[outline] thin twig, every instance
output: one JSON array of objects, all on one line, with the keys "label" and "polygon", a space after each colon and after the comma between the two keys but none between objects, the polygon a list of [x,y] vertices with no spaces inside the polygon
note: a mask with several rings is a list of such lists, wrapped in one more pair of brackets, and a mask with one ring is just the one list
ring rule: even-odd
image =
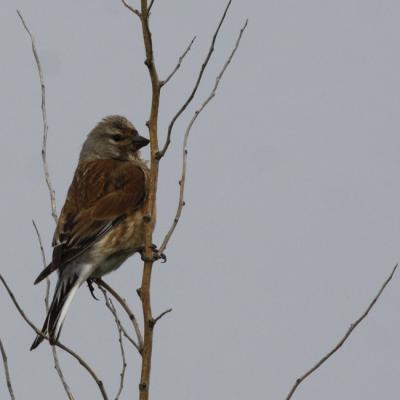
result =
[{"label": "thin twig", "polygon": [[140,18],[140,16],[141,16],[139,11],[128,4],[126,0],[121,0],[125,7],[127,8],[136,15]]},{"label": "thin twig", "polygon": [[124,326],[121,323],[121,326],[122,332],[126,339],[138,350],[139,354],[141,354],[141,351],[137,344],[134,340],[127,332]]},{"label": "thin twig", "polygon": [[115,400],[118,400],[121,394],[124,387],[124,383],[125,373],[127,365],[124,346],[122,338],[123,332],[122,325],[120,320],[116,309],[110,298],[108,297],[107,292],[104,288],[100,287],[101,292],[102,291],[105,301],[106,307],[109,309],[113,316],[117,327],[118,335],[118,340],[119,342],[122,361],[122,367],[120,375],[120,383],[118,391]]},{"label": "thin twig", "polygon": [[294,393],[302,382],[325,363],[334,353],[338,351],[347,340],[350,336],[356,327],[365,319],[393,277],[399,264],[396,264],[389,276],[383,284],[378,292],[362,315],[355,321],[351,324],[349,328],[345,334],[338,343],[309,370],[295,381],[295,382],[285,400],[291,399]]},{"label": "thin twig", "polygon": [[152,321],[152,322],[153,328],[159,320],[167,314],[171,312],[172,312],[172,308],[168,309],[163,312]]},{"label": "thin twig", "polygon": [[[61,381],[65,391],[69,399],[69,400],[73,400],[75,399],[68,384],[67,383],[63,374],[58,357],[57,351],[55,346],[51,346],[54,363],[55,368]],[[41,253],[43,264],[44,269],[47,264],[44,250],[40,233],[36,224],[34,220],[32,220],[33,225],[37,236]],[[50,279],[46,276],[46,284],[45,305],[46,313],[50,312],[49,311],[49,305],[50,283]]]},{"label": "thin twig", "polygon": [[119,399],[123,389],[124,385],[124,381],[125,373],[127,366],[122,336],[123,332],[122,325],[119,319],[115,308],[113,304],[111,299],[109,299],[113,312],[115,316],[115,320],[118,328],[118,338],[120,346],[121,355],[122,361],[122,367],[120,375],[120,384],[115,400]]},{"label": "thin twig", "polygon": [[[103,382],[100,380],[94,371],[82,357],[66,346],[59,342],[58,341],[55,345],[71,355],[73,357],[83,366],[92,377],[96,383],[98,387],[104,400],[109,400],[105,390]],[[38,335],[39,335],[48,341],[49,339],[46,335],[41,332],[26,315],[22,308],[21,308],[14,295],[7,283],[0,273],[0,280],[5,288],[13,303],[21,316],[25,321],[34,331]]]},{"label": "thin twig", "polygon": [[127,314],[132,323],[137,337],[138,343],[137,343],[126,334],[126,336],[140,353],[141,353],[143,346],[143,340],[139,325],[137,320],[134,314],[130,308],[126,300],[119,295],[111,286],[101,279],[97,279],[95,282],[101,290],[101,286],[108,291],[117,301],[120,304]]},{"label": "thin twig", "polygon": [[240,31],[234,47],[217,77],[213,88],[210,94],[198,110],[194,114],[185,132],[182,150],[182,169],[180,181],[179,180],[180,190],[178,204],[176,214],[171,226],[164,239],[158,251],[161,255],[165,250],[170,239],[178,223],[182,213],[183,208],[185,204],[184,199],[184,194],[186,177],[187,167],[188,141],[190,132],[194,123],[200,114],[208,104],[215,96],[219,85],[224,74],[227,68],[231,62],[238,48],[244,32],[248,23],[247,19]]},{"label": "thin twig", "polygon": [[[62,349],[73,357],[85,368],[95,381],[100,391],[103,398],[103,400],[108,400],[108,397],[103,384],[102,380],[100,380],[92,368],[83,360],[81,356],[80,356],[72,350],[61,343],[57,341],[56,346]],[[48,340],[47,336],[46,339]]]},{"label": "thin twig", "polygon": [[[135,341],[128,333],[126,329],[120,320],[119,321],[119,326],[122,332],[122,333],[125,337],[135,348],[139,353],[141,356],[141,350],[139,346]],[[99,285],[98,285],[100,290],[104,293],[111,293],[108,291],[104,288]],[[115,307],[111,299],[110,300],[112,306],[115,310]]]},{"label": "thin twig", "polygon": [[0,340],[0,351],[2,356],[5,373],[6,381],[11,400],[15,400],[15,396],[13,390],[9,369],[7,355],[1,339]]},{"label": "thin twig", "polygon": [[36,233],[40,249],[42,258],[42,262],[44,267],[45,268],[47,264],[43,245],[40,233],[36,224],[34,220],[32,218],[32,223]]},{"label": "thin twig", "polygon": [[46,109],[46,105],[45,86],[43,74],[39,57],[36,49],[35,42],[34,38],[25,21],[20,11],[17,9],[17,13],[23,25],[29,36],[31,41],[32,49],[38,71],[41,89],[41,105],[42,113],[43,129],[42,150],[41,150],[44,172],[46,183],[49,191],[50,197],[52,216],[57,224],[57,216],[55,194],[51,181],[46,157],[47,147],[48,125],[47,120]]},{"label": "thin twig", "polygon": [[[141,350],[139,346],[135,341],[128,333],[126,329],[119,318],[118,319],[118,328],[122,330],[121,331],[123,335],[135,348],[139,353],[141,356]],[[111,299],[109,299],[112,309],[111,309],[107,306],[107,302],[105,303],[108,308],[110,309],[114,316],[115,316],[114,311],[116,314],[116,310],[114,305]],[[111,293],[104,288],[99,286],[99,288],[102,292],[107,294],[108,293],[106,292]],[[107,298],[108,300],[108,295]]]},{"label": "thin twig", "polygon": [[155,0],[151,0],[150,4],[148,8],[148,13],[150,16],[150,12],[153,6]]},{"label": "thin twig", "polygon": [[168,127],[167,138],[165,143],[161,151],[157,154],[157,158],[160,159],[164,156],[170,144],[171,140],[172,130],[175,123],[181,114],[182,114],[193,99],[197,91],[201,81],[204,73],[215,48],[215,43],[221,27],[224,21],[232,1],[233,0],[229,0],[229,1],[220,20],[216,30],[213,36],[210,47],[204,62],[201,67],[200,71],[193,89],[186,101],[172,119]]},{"label": "thin twig", "polygon": [[193,44],[196,39],[196,36],[193,37],[193,38],[186,49],[179,58],[178,61],[177,65],[175,67],[165,80],[161,81],[160,82],[161,87],[167,84],[169,81],[175,74],[181,66],[182,63],[184,59],[191,49],[191,48]]},{"label": "thin twig", "polygon": [[[38,72],[41,90],[41,104],[43,128],[42,145],[41,154],[44,174],[50,197],[51,210],[51,214],[56,224],[58,218],[57,214],[55,192],[51,180],[47,160],[47,148],[48,128],[46,108],[46,96],[44,78],[39,57],[36,49],[35,40],[20,11],[17,9],[17,13],[23,25],[31,40],[32,49]],[[57,372],[69,400],[74,400],[74,397],[66,381],[60,366],[56,348],[52,346],[52,351],[55,368]],[[45,255],[39,231],[34,221],[32,221],[38,237],[44,268],[45,268],[47,264],[45,259]],[[50,281],[47,277],[46,282],[46,292],[45,299],[46,313],[49,309],[49,303]]]}]

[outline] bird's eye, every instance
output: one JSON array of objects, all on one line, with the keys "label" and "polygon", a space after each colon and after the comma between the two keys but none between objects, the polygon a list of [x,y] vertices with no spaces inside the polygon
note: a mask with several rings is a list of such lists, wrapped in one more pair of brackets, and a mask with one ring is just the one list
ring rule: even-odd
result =
[{"label": "bird's eye", "polygon": [[118,142],[124,139],[123,138],[121,135],[114,135],[110,138],[116,142]]}]

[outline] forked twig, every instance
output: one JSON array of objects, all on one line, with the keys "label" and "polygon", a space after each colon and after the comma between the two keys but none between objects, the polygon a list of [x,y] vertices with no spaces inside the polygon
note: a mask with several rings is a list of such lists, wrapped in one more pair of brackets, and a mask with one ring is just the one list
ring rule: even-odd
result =
[{"label": "forked twig", "polygon": [[6,382],[10,396],[11,400],[15,400],[15,397],[12,385],[11,380],[8,363],[7,355],[1,339],[0,340],[0,350],[2,357],[5,373]]},{"label": "forked twig", "polygon": [[135,316],[125,299],[120,296],[111,286],[101,279],[97,279],[96,282],[100,289],[102,287],[108,291],[122,307],[125,311],[132,322],[136,335],[138,343],[132,340],[128,334],[124,335],[128,338],[138,351],[140,354],[143,347],[143,340],[139,325],[137,320]]},{"label": "forked twig", "polygon": [[124,387],[124,383],[125,373],[127,365],[124,347],[122,337],[123,333],[122,324],[118,316],[117,310],[112,302],[112,300],[108,297],[107,292],[103,287],[99,287],[103,294],[105,301],[106,307],[109,309],[113,316],[117,327],[118,335],[118,339],[120,348],[122,363],[122,367],[120,375],[120,383],[118,391],[116,397],[115,395],[115,400],[119,400],[119,399]]},{"label": "forked twig", "polygon": [[150,4],[148,8],[148,15],[150,15],[150,12],[153,6],[155,0],[151,0]]},{"label": "forked twig", "polygon": [[339,342],[324,356],[311,368],[304,374],[296,380],[289,393],[286,398],[286,400],[290,400],[297,389],[301,383],[324,364],[332,355],[338,351],[347,340],[350,336],[356,327],[365,319],[393,277],[399,264],[396,264],[388,278],[384,282],[376,296],[375,296],[362,315],[355,321],[351,324],[349,328]]},{"label": "forked twig", "polygon": [[140,18],[141,16],[139,10],[136,9],[129,5],[126,0],[121,0],[125,7],[128,9]]},{"label": "forked twig", "polygon": [[160,315],[153,319],[152,324],[153,328],[155,326],[157,322],[167,314],[171,312],[172,312],[172,308],[170,308],[166,310],[160,314]]},{"label": "forked twig", "polygon": [[[99,379],[97,375],[84,359],[72,350],[61,343],[58,342],[54,345],[62,349],[76,359],[87,371],[92,377],[98,386],[104,400],[109,400],[105,390],[103,382]],[[40,331],[27,316],[17,301],[14,294],[3,277],[0,272],[0,281],[1,281],[17,310],[26,323],[32,328],[37,335],[39,335],[48,341],[50,339]]]},{"label": "forked twig", "polygon": [[248,24],[248,20],[246,20],[239,33],[233,49],[224,64],[216,79],[214,86],[210,94],[198,110],[194,114],[185,132],[182,150],[182,168],[181,177],[179,182],[180,188],[178,204],[176,214],[171,226],[164,239],[158,251],[160,255],[164,252],[171,237],[178,223],[182,213],[183,208],[185,204],[184,199],[184,195],[187,166],[187,158],[188,150],[187,152],[188,141],[191,129],[194,123],[200,114],[209,103],[215,96],[219,85],[224,74],[227,68],[231,62],[238,48],[244,32]]},{"label": "forked twig", "polygon": [[181,66],[183,61],[186,56],[190,51],[193,44],[196,39],[196,36],[194,36],[188,46],[179,58],[178,61],[178,62],[175,67],[168,76],[165,80],[159,82],[161,87],[167,84],[169,81],[175,74],[179,69]]},{"label": "forked twig", "polygon": [[180,116],[186,109],[193,99],[197,91],[207,66],[214,51],[215,47],[215,43],[221,27],[224,21],[232,1],[233,0],[229,0],[229,1],[220,20],[212,39],[210,47],[206,57],[200,69],[196,82],[192,91],[187,99],[172,119],[168,127],[167,138],[162,150],[158,152],[157,157],[159,160],[164,156],[171,142],[172,129],[175,123]]},{"label": "forked twig", "polygon": [[[133,345],[140,355],[141,355],[141,350],[139,347],[139,346],[132,337],[128,333],[126,329],[120,320],[119,318],[118,330],[119,329],[121,329],[121,331],[124,337]],[[111,299],[109,299],[109,300],[112,305],[113,311],[114,309],[116,313],[116,309]],[[103,291],[108,292],[103,288],[99,287],[100,290],[104,293]]]}]

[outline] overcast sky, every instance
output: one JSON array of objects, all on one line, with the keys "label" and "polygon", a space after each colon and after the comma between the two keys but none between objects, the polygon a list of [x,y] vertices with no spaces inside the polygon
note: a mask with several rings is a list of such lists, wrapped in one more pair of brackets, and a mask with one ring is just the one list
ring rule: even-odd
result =
[{"label": "overcast sky", "polygon": [[[151,390],[152,398],[165,400],[238,399],[284,399],[295,379],[332,347],[367,306],[400,257],[400,72],[400,2],[392,0],[305,0],[235,1],[219,37],[209,70],[191,110],[176,126],[172,146],[161,165],[156,240],[159,244],[173,218],[177,201],[183,132],[196,107],[208,93],[246,17],[250,22],[239,50],[215,98],[194,127],[190,141],[186,204],[182,218],[167,251],[168,263],[155,265],[152,291],[154,314],[172,306],[173,312],[160,321],[155,332]],[[44,285],[33,287],[33,281],[43,265],[30,219],[37,221],[49,259],[54,228],[40,159],[41,137],[40,89],[30,43],[15,13],[18,6],[35,36],[46,79],[49,127],[48,160],[60,210],[86,133],[104,116],[117,113],[129,117],[145,136],[149,105],[149,84],[138,20],[117,0],[80,1],[5,0],[0,10],[0,104],[2,123],[2,154],[0,158],[2,271],[27,314],[40,326],[44,317]],[[342,349],[299,389],[294,399],[396,399],[399,392],[400,276],[396,276],[374,309]],[[158,1],[154,4],[152,22],[156,59],[161,78],[167,75],[193,35],[199,36],[180,71],[162,94],[160,116],[160,141],[164,139],[168,123],[191,89],[226,1]],[[65,399],[47,343],[29,353],[34,333],[19,317],[4,290],[0,287],[0,334],[8,353],[11,374],[17,399]],[[83,286],[68,313],[61,340],[81,354],[103,379],[111,400],[117,391],[121,363],[115,325],[108,311]],[[140,306],[134,290],[139,286],[141,264],[137,255],[106,279],[127,298],[139,316]],[[67,354],[59,353],[62,367],[76,399],[100,399],[98,389],[86,372]],[[122,400],[136,398],[140,372],[139,358],[127,343],[127,382]],[[0,366],[0,399],[9,398]]]}]

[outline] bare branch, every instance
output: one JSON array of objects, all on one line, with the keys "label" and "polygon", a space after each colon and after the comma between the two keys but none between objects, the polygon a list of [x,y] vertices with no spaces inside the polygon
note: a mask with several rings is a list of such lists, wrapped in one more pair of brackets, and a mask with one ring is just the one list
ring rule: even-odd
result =
[{"label": "bare branch", "polygon": [[356,327],[365,319],[383,292],[388,284],[392,279],[396,271],[398,264],[396,264],[391,273],[381,287],[379,291],[368,306],[362,315],[355,321],[351,324],[349,328],[345,334],[338,343],[309,370],[295,381],[295,382],[285,400],[291,399],[294,393],[302,382],[323,365],[332,355],[338,351],[347,340],[350,336]]},{"label": "bare branch", "polygon": [[216,30],[213,36],[209,50],[204,62],[201,67],[200,71],[193,89],[186,101],[172,119],[169,125],[167,133],[167,138],[165,143],[161,151],[157,154],[157,158],[160,159],[164,156],[170,144],[171,140],[172,130],[175,123],[180,116],[191,102],[196,94],[204,73],[215,48],[215,43],[221,27],[224,21],[232,1],[233,0],[229,0],[229,1],[220,20]]},{"label": "bare branch", "polygon": [[209,103],[215,96],[219,85],[224,74],[227,68],[231,62],[238,48],[244,32],[248,24],[248,20],[246,20],[239,33],[233,49],[224,64],[219,74],[216,79],[214,86],[210,94],[198,110],[194,114],[185,132],[182,151],[182,169],[180,181],[179,180],[180,190],[178,204],[176,214],[171,226],[164,239],[158,251],[158,254],[162,254],[165,250],[170,239],[178,223],[182,213],[183,208],[185,204],[184,199],[184,195],[187,167],[188,141],[191,129],[194,123],[200,114]]},{"label": "bare branch", "polygon": [[0,338],[0,351],[2,356],[5,373],[6,381],[11,400],[15,400],[15,397],[12,386],[10,374],[8,365],[8,361],[6,352],[2,342]]},{"label": "bare branch", "polygon": [[171,312],[172,312],[172,308],[171,308],[169,309],[168,309],[163,312],[152,321],[152,326],[154,327],[159,320],[167,314]]},{"label": "bare branch", "polygon": [[126,0],[121,0],[125,7],[127,8],[136,15],[140,18],[141,16],[139,11],[128,4]]},{"label": "bare branch", "polygon": [[43,74],[39,57],[36,49],[35,42],[34,38],[27,25],[20,11],[17,9],[17,13],[23,25],[29,36],[31,41],[32,49],[38,71],[41,89],[41,107],[42,111],[43,131],[42,148],[41,152],[44,171],[45,178],[48,189],[49,190],[51,206],[52,216],[57,224],[57,216],[55,194],[51,181],[47,161],[47,145],[48,127],[46,111],[46,101],[45,86]]},{"label": "bare branch", "polygon": [[139,396],[140,400],[148,400],[149,396],[150,377],[153,343],[153,330],[150,325],[152,319],[151,298],[150,287],[153,262],[152,258],[153,231],[155,222],[156,200],[159,165],[159,161],[157,155],[159,151],[158,138],[158,118],[161,87],[154,58],[152,35],[149,25],[148,0],[141,0],[141,22],[143,41],[146,56],[145,62],[150,78],[152,90],[149,120],[147,125],[149,130],[150,142],[150,168],[148,190],[146,201],[144,207],[144,214],[143,218],[144,226],[144,256],[146,260],[144,263],[140,290],[144,325],[143,333],[144,337],[142,351],[141,370],[139,388]]},{"label": "bare branch", "polygon": [[137,320],[134,314],[130,308],[126,300],[119,295],[111,286],[101,279],[96,279],[95,283],[96,282],[100,289],[103,288],[107,290],[117,301],[120,304],[127,314],[132,323],[137,337],[138,343],[132,340],[127,334],[125,335],[137,349],[140,354],[143,347],[143,340],[139,325]]},{"label": "bare branch", "polygon": [[115,400],[119,399],[123,389],[124,385],[125,372],[127,365],[122,337],[123,333],[122,325],[120,320],[116,309],[110,298],[108,297],[107,292],[103,287],[99,287],[103,294],[105,301],[106,307],[109,309],[113,316],[117,327],[118,334],[118,338],[120,347],[122,362],[122,369],[120,375],[120,384]]},{"label": "bare branch", "polygon": [[[63,386],[66,393],[69,399],[69,400],[73,400],[75,399],[68,384],[67,383],[63,374],[58,357],[57,351],[55,346],[51,346],[54,363],[55,368]],[[41,253],[43,264],[44,269],[47,264],[43,246],[41,236],[37,226],[34,220],[32,220],[33,225],[37,236]],[[50,279],[46,276],[46,284],[45,305],[46,313],[50,312],[49,311],[49,305],[50,283]]]},{"label": "bare branch", "polygon": [[[87,371],[92,377],[96,383],[99,389],[104,400],[109,400],[105,390],[103,382],[100,380],[94,371],[82,357],[66,346],[59,342],[54,345],[62,349],[76,359]],[[39,335],[48,341],[49,339],[46,335],[41,332],[26,315],[22,308],[21,308],[14,295],[7,283],[0,273],[0,280],[5,288],[13,303],[17,309],[19,313],[24,320],[34,331],[38,335]]]},{"label": "bare branch", "polygon": [[152,93],[150,114],[147,125],[149,129],[150,141],[150,152],[151,158],[148,189],[143,218],[144,226],[144,264],[141,285],[137,291],[141,300],[144,323],[144,336],[142,352],[142,357],[141,374],[139,388],[139,396],[140,400],[149,400],[150,375],[152,356],[154,319],[152,315],[150,287],[154,256],[152,248],[152,240],[155,221],[157,184],[158,180],[159,162],[165,153],[170,143],[172,129],[175,122],[191,102],[196,93],[205,70],[213,52],[215,43],[220,29],[231,3],[231,0],[228,3],[212,39],[211,45],[206,58],[201,68],[194,88],[185,103],[174,117],[169,125],[167,139],[162,152],[159,151],[158,138],[158,116],[161,85],[155,64],[151,30],[149,26],[149,11],[154,2],[150,0],[150,7],[148,7],[148,0],[141,0],[141,24],[146,58],[145,61],[150,77],[152,88]]},{"label": "bare branch", "polygon": [[184,59],[191,49],[191,48],[193,44],[196,39],[196,36],[193,37],[193,38],[186,49],[179,58],[177,64],[173,70],[164,81],[160,81],[161,88],[162,87],[168,83],[171,78],[172,78],[181,66],[182,63]]}]

